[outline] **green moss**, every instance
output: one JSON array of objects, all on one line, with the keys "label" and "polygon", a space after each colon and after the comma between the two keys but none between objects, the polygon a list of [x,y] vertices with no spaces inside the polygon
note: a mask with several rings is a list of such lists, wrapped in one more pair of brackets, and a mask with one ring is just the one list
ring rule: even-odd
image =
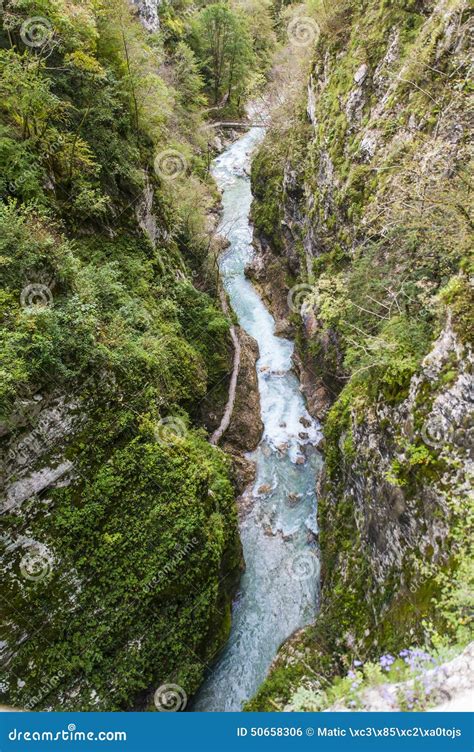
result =
[{"label": "green moss", "polygon": [[281,710],[285,702],[289,700],[292,694],[293,688],[304,675],[304,669],[300,666],[275,668],[271,673],[270,677],[263,683],[254,697],[248,702],[244,706],[243,710],[247,712],[273,712]]},{"label": "green moss", "polygon": [[[31,637],[13,657],[11,666],[14,676],[23,675],[34,661],[31,677],[64,676],[48,695],[47,704],[56,708],[116,710],[129,708],[141,691],[176,679],[189,695],[197,689],[203,674],[204,662],[212,659],[225,642],[230,628],[230,599],[239,575],[241,562],[233,489],[228,477],[229,468],[222,454],[192,433],[180,438],[171,433],[154,442],[144,436],[122,445],[92,471],[89,464],[88,479],[53,493],[54,515],[44,520],[39,509],[29,523],[32,535],[47,544],[56,563],[50,577],[36,583],[14,580],[9,591],[11,614],[30,612]],[[10,702],[24,707],[34,689],[30,680],[23,690],[14,680],[10,688]],[[80,693],[66,695],[80,680]],[[13,566],[17,568],[21,549],[14,554]],[[97,694],[97,705],[90,698],[92,688]],[[42,628],[46,612],[48,628]]]},{"label": "green moss", "polygon": [[253,160],[251,177],[252,193],[255,199],[252,205],[252,220],[257,231],[265,235],[271,242],[273,247],[277,252],[282,250],[282,242],[280,228],[280,224],[283,216],[282,212],[283,196],[283,155],[278,144],[267,141],[264,148],[260,149]]},{"label": "green moss", "polygon": [[[457,334],[462,342],[470,344],[474,341],[474,325],[472,317],[472,312],[474,300],[474,292],[472,284],[470,284],[467,274],[462,274],[457,277],[454,277],[441,292],[440,296],[443,302],[448,306],[452,314],[453,325]],[[465,263],[464,266],[467,272],[468,264]]]}]

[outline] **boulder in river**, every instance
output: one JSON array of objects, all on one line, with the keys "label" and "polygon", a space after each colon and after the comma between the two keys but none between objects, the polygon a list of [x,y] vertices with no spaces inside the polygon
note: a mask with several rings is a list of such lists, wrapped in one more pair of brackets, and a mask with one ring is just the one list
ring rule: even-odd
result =
[{"label": "boulder in river", "polygon": [[302,494],[300,493],[290,492],[287,496],[288,503],[292,506],[296,505],[301,499],[302,498]]},{"label": "boulder in river", "polygon": [[226,443],[230,445],[239,451],[251,451],[257,447],[263,431],[263,424],[261,419],[260,400],[257,378],[255,367],[259,354],[257,342],[242,329],[239,329],[240,353],[240,360],[234,404],[229,426],[224,436]]}]

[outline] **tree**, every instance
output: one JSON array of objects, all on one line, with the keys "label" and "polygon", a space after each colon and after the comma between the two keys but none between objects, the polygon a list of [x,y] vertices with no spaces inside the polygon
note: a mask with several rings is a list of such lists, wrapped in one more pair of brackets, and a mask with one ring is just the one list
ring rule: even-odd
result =
[{"label": "tree", "polygon": [[250,77],[255,58],[252,49],[251,40],[244,17],[234,12],[224,3],[216,3],[208,6],[201,11],[196,22],[194,44],[196,52],[201,64],[206,81],[210,89],[213,103],[217,104],[223,99],[230,102],[234,96],[238,104],[241,95]]},{"label": "tree", "polygon": [[252,46],[258,62],[258,67],[262,73],[266,73],[270,68],[272,64],[273,54],[276,45],[275,20],[272,16],[272,8],[270,0],[233,0],[233,8],[245,16],[250,34],[252,39]]},{"label": "tree", "polygon": [[181,102],[185,108],[194,111],[204,106],[206,101],[203,95],[204,82],[201,74],[194,54],[190,47],[185,42],[179,42],[176,49],[174,57],[175,85]]},{"label": "tree", "polygon": [[98,24],[100,35],[98,46],[99,58],[113,67],[118,78],[122,81],[130,99],[130,109],[133,118],[136,135],[140,132],[146,133],[154,142],[163,137],[173,106],[173,94],[167,87],[159,74],[160,66],[162,62],[162,54],[160,48],[148,44],[145,31],[133,18],[132,11],[126,0],[108,0],[101,10],[100,20]]}]

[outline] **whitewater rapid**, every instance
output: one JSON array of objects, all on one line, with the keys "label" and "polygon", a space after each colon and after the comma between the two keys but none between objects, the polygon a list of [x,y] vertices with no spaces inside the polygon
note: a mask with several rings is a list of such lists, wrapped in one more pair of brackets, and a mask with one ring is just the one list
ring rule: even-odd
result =
[{"label": "whitewater rapid", "polygon": [[238,711],[260,686],[281,643],[298,628],[311,623],[316,616],[319,573],[319,564],[315,539],[317,533],[315,485],[322,459],[314,447],[320,437],[320,426],[307,412],[298,379],[292,369],[293,342],[275,335],[275,321],[244,272],[254,253],[249,215],[252,200],[249,175],[251,154],[263,136],[263,129],[252,128],[213,162],[213,175],[222,193],[223,211],[219,232],[228,239],[230,245],[220,259],[220,272],[223,284],[240,324],[258,343],[260,355],[257,365],[262,417],[264,428],[262,439],[256,451],[249,455],[256,463],[257,477],[253,488],[251,509],[241,522],[240,532],[246,567],[233,608],[231,635],[227,644],[210,670],[192,706],[193,711]]}]

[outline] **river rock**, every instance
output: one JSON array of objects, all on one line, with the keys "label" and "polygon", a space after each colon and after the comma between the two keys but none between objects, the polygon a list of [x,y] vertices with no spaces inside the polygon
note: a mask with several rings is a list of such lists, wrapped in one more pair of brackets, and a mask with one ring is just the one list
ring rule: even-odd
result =
[{"label": "river rock", "polygon": [[291,492],[287,495],[287,500],[288,502],[291,506],[295,506],[301,499],[303,494],[299,493]]},{"label": "river rock", "polygon": [[260,411],[260,400],[256,369],[256,363],[259,356],[258,346],[255,340],[243,330],[239,328],[238,333],[241,349],[241,356],[233,411],[229,427],[225,434],[225,441],[233,447],[242,451],[251,451],[256,448],[262,435],[263,427]]},{"label": "river rock", "polygon": [[244,518],[252,509],[254,505],[255,501],[254,497],[248,493],[241,496],[238,500],[238,511],[240,519]]}]

